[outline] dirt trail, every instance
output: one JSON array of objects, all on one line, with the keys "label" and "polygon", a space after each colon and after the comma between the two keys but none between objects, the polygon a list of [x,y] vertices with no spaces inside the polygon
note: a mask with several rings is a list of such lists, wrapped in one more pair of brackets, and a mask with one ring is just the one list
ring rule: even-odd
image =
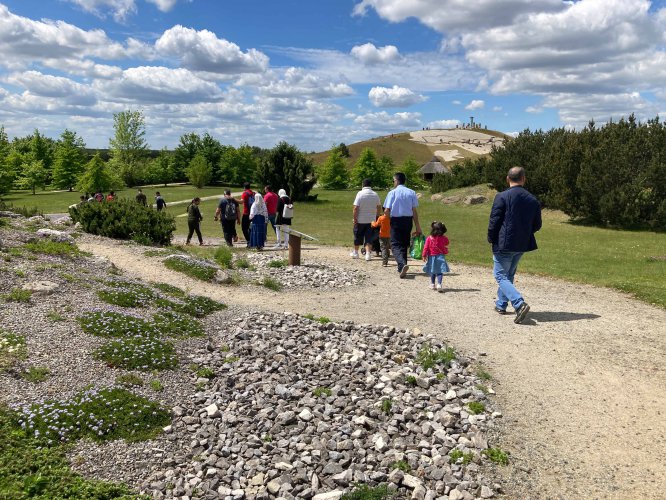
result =
[{"label": "dirt trail", "polygon": [[437,334],[468,355],[478,357],[494,379],[492,383],[505,420],[500,446],[511,453],[511,466],[502,469],[508,498],[660,499],[666,497],[666,462],[663,458],[666,442],[666,312],[611,290],[520,274],[516,282],[533,309],[524,325],[514,325],[512,316],[499,316],[492,310],[495,287],[489,269],[452,264],[454,275],[444,277],[446,292],[440,295],[427,289],[427,278],[418,274],[399,281],[394,267],[383,268],[380,261],[350,261],[347,248],[305,249],[304,259],[364,270],[371,276],[364,286],[342,291],[272,292],[252,286],[232,288],[197,282],[165,268],[157,258],[145,258],[136,249],[107,240],[84,237],[80,248],[108,258],[128,275],[151,281],[166,282],[232,303],[266,310],[298,312],[368,323],[390,324]]}]

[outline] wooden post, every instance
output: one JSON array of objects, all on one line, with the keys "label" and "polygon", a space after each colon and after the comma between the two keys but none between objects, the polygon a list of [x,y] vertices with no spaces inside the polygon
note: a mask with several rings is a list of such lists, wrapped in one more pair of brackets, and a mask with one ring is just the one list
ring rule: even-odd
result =
[{"label": "wooden post", "polygon": [[292,233],[289,233],[289,245],[288,264],[292,266],[300,266],[301,262],[301,237],[296,235]]}]

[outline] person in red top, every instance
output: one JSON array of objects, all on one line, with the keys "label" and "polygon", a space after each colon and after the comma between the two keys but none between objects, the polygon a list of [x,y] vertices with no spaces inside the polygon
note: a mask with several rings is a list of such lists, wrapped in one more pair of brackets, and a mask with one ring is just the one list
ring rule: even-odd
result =
[{"label": "person in red top", "polygon": [[[279,197],[273,191],[271,185],[266,185],[264,189],[265,193],[263,197],[267,210],[268,215],[268,219],[277,236],[276,225],[276,217],[278,202]],[[266,225],[267,230],[268,225]]]},{"label": "person in red top", "polygon": [[[448,247],[449,241],[445,234],[447,230],[445,225],[441,222],[432,222],[431,227],[431,233],[426,239],[422,254],[422,258],[426,263],[422,270],[431,277],[431,283],[430,288],[439,292],[443,292],[442,281],[443,273],[450,271],[448,264],[444,256],[448,253]],[[435,285],[435,277],[437,277],[437,288]]]},{"label": "person in red top", "polygon": [[113,190],[107,195],[106,200],[107,202],[114,201],[116,197],[114,192]]},{"label": "person in red top", "polygon": [[241,196],[243,207],[241,222],[241,227],[243,234],[248,246],[249,246],[250,236],[250,210],[253,203],[255,194],[250,188],[251,184],[247,181],[244,185],[244,190]]}]

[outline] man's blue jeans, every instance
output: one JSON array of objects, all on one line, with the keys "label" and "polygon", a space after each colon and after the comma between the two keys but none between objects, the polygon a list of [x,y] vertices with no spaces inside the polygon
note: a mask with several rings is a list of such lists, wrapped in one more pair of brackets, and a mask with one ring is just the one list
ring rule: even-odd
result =
[{"label": "man's blue jeans", "polygon": [[499,286],[497,293],[497,299],[495,303],[498,308],[505,310],[509,301],[516,310],[521,306],[524,301],[522,296],[513,284],[516,271],[523,252],[499,252],[493,254],[493,260],[494,264],[493,271],[494,276]]}]

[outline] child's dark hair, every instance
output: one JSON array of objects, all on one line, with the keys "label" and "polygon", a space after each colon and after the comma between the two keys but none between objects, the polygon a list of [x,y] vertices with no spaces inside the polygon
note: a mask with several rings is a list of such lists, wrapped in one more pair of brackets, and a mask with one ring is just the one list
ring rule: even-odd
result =
[{"label": "child's dark hair", "polygon": [[431,224],[431,231],[430,235],[433,236],[439,236],[445,234],[447,231],[447,229],[443,222],[437,221],[433,221]]}]

